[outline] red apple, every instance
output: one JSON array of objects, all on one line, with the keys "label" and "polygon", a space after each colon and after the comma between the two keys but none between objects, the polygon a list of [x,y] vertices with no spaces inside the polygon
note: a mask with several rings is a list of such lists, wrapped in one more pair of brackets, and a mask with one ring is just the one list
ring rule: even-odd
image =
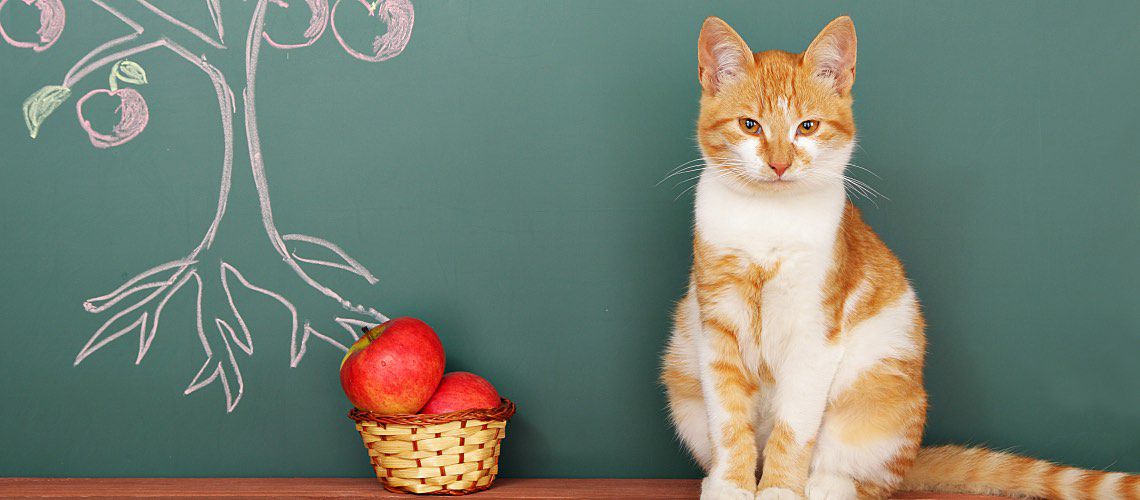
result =
[{"label": "red apple", "polygon": [[494,408],[500,405],[500,397],[495,388],[484,378],[469,372],[452,372],[444,375],[434,394],[420,412],[426,414],[434,414],[454,412],[468,409],[487,408]]},{"label": "red apple", "polygon": [[423,321],[408,317],[393,319],[372,329],[353,344],[341,364],[340,377],[343,390],[351,403],[359,409],[384,414],[415,413],[429,400],[441,381],[445,364],[445,353],[437,334]]}]

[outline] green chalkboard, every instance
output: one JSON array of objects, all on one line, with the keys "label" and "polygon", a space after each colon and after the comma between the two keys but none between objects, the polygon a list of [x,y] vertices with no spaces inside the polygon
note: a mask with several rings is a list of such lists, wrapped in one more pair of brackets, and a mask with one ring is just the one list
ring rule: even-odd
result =
[{"label": "green chalkboard", "polygon": [[[65,8],[66,23],[42,26],[35,4],[0,2],[0,319],[0,476],[365,476],[371,473],[338,384],[337,367],[353,328],[383,315],[417,315],[436,327],[447,349],[449,369],[478,371],[518,404],[501,461],[506,476],[697,476],[669,428],[655,372],[672,304],[685,288],[690,253],[691,191],[659,181],[670,169],[697,157],[692,135],[698,100],[695,41],[702,19],[715,14],[731,22],[755,49],[801,50],[828,20],[849,12],[858,26],[860,46],[856,110],[862,144],[854,161],[879,175],[853,172],[886,196],[857,204],[906,264],[929,321],[930,442],[984,443],[1088,467],[1140,471],[1140,159],[1134,118],[1140,115],[1140,2],[905,2],[780,4],[748,1],[416,1],[371,2],[165,1],[40,2]],[[39,127],[33,140],[21,108],[32,95],[30,113]]]}]

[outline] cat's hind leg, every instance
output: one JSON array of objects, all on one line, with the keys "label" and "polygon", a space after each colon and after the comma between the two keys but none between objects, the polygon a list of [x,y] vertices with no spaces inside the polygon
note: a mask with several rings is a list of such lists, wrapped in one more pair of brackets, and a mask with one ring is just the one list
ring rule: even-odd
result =
[{"label": "cat's hind leg", "polygon": [[830,401],[820,432],[805,493],[809,500],[838,500],[874,498],[887,498],[898,487],[918,452],[925,420],[926,396],[921,384],[921,365],[912,361],[884,360],[876,366],[863,372],[851,385]]},{"label": "cat's hind leg", "polygon": [[675,325],[662,364],[660,379],[666,390],[671,418],[678,435],[702,468],[707,471],[711,465],[714,446],[709,433],[707,408],[705,404],[699,377],[699,361],[695,343],[692,337],[694,328],[699,328],[695,299],[690,294],[680,301],[675,312]]}]

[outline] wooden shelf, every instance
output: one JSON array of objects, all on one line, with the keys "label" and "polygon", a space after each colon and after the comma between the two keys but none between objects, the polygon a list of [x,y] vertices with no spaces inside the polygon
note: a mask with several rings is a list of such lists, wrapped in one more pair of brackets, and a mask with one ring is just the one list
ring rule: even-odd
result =
[{"label": "wooden shelf", "polygon": [[[337,498],[412,498],[411,496],[387,492],[372,478],[0,478],[0,498],[124,498],[137,497],[160,498],[308,498],[312,499]],[[491,490],[476,494],[474,498],[535,499],[693,499],[698,497],[700,480],[688,479],[521,479],[499,478]],[[904,493],[895,497],[901,499],[939,499],[944,500],[995,499],[991,497],[960,495],[937,495],[921,493]]]}]

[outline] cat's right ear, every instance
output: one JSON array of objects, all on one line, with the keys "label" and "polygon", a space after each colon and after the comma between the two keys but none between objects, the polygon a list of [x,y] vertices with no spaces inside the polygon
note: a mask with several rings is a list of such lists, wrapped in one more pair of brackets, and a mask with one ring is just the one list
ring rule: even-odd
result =
[{"label": "cat's right ear", "polygon": [[719,89],[745,76],[754,65],[753,54],[742,38],[724,21],[716,17],[708,17],[703,24],[698,42],[699,80],[704,91],[710,94],[716,94]]}]

